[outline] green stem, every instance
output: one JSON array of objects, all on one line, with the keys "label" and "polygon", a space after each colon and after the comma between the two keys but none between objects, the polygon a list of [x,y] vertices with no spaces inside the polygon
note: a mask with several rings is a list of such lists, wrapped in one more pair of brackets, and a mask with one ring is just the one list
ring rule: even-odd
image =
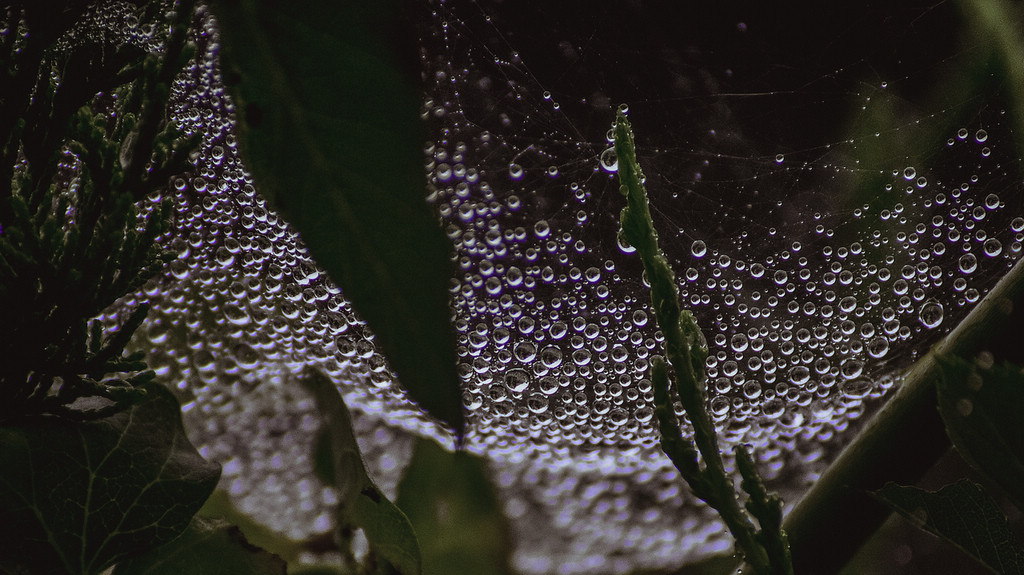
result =
[{"label": "green stem", "polygon": [[[784,525],[793,546],[794,559],[798,566],[814,562],[812,570],[822,572],[834,570],[819,563],[820,558],[826,560],[834,567],[839,567],[881,523],[889,512],[871,502],[864,492],[880,488],[886,479],[897,480],[889,463],[914,461],[919,463],[899,472],[913,482],[948,448],[949,443],[936,410],[935,383],[940,373],[935,357],[941,355],[971,356],[1001,337],[1001,329],[1024,291],[1024,260],[1020,260],[962,322],[904,375],[900,389],[879,411],[804,496],[786,518]],[[816,553],[817,549],[828,549],[827,555]],[[917,435],[925,437],[911,441],[905,439]],[[927,457],[919,457],[922,451],[929,453]]]},{"label": "green stem", "polygon": [[652,304],[658,325],[663,333],[667,358],[674,371],[679,399],[694,428],[694,440],[706,467],[701,471],[691,445],[681,437],[668,397],[666,368],[659,357],[652,362],[652,376],[658,401],[658,417],[664,449],[696,495],[717,511],[735,539],[737,548],[758,574],[793,572],[788,565],[773,565],[750,518],[741,507],[731,477],[726,473],[714,425],[706,408],[704,365],[707,353],[702,335],[691,313],[680,309],[678,290],[674,274],[658,244],[658,236],[653,224],[643,183],[644,178],[636,160],[633,135],[628,121],[620,110],[615,123],[615,150],[618,160],[618,175],[627,203],[621,214],[621,232],[625,241],[635,248],[640,256],[651,287]]}]

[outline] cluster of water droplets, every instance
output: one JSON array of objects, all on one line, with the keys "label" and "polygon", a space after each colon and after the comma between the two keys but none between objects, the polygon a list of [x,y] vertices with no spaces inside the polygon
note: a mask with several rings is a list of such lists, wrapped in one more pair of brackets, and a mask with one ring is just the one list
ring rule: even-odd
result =
[{"label": "cluster of water droplets", "polygon": [[[423,52],[429,80],[423,115],[435,136],[424,148],[431,197],[455,249],[458,272],[451,287],[464,400],[469,422],[469,448],[487,457],[513,527],[516,569],[525,573],[598,573],[669,567],[730,545],[714,515],[692,498],[659,448],[648,367],[662,344],[635,252],[617,239],[617,161],[606,143],[576,138],[554,95],[517,77],[525,65],[514,52],[455,48],[469,41],[456,13],[445,7],[426,26]],[[1006,206],[998,166],[989,165],[992,143],[984,130],[966,128],[949,137],[949,174],[900,165],[868,205],[839,213],[810,213],[776,228],[752,223],[728,237],[696,226],[662,232],[662,244],[673,263],[685,305],[694,311],[707,339],[710,409],[727,445],[752,443],[767,474],[789,496],[815,479],[854,421],[898,382],[893,373],[953,326],[1020,254],[1024,225],[1018,205]],[[307,253],[296,233],[263,201],[240,160],[232,127],[233,106],[225,95],[218,70],[215,22],[201,9],[196,18],[201,57],[175,85],[173,115],[186,132],[204,135],[194,172],[175,179],[166,192],[176,200],[176,227],[164,240],[179,257],[124,307],[146,298],[154,307],[138,341],[159,377],[182,393],[190,436],[205,455],[225,464],[223,484],[241,510],[297,540],[330,530],[335,493],[314,479],[308,454],[319,416],[297,380],[308,368],[319,368],[338,384],[354,412],[367,463],[386,492],[392,495],[416,434],[451,441],[407,399],[373,342],[373,334]],[[663,225],[677,193],[652,189],[652,202]],[[505,93],[474,115],[472,101],[498,84]],[[791,160],[772,154],[767,164],[783,170]]]}]

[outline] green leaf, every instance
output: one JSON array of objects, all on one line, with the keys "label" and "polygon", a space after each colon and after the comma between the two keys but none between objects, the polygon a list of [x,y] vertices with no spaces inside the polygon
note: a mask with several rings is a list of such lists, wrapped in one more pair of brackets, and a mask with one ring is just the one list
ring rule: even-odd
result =
[{"label": "green leaf", "polygon": [[940,412],[952,441],[964,459],[1003,488],[1018,508],[1024,510],[1024,417],[1024,375],[1019,367],[1006,364],[983,370],[958,357],[940,357],[939,362],[942,372],[937,386]]},{"label": "green leaf", "polygon": [[222,0],[212,5],[221,27],[222,55],[229,91],[236,104],[240,149],[261,193],[296,227],[317,262],[323,266],[371,327],[387,359],[411,397],[429,413],[453,427],[461,438],[464,428],[454,335],[450,320],[448,287],[453,271],[449,253],[453,250],[425,199],[427,195],[422,148],[426,133],[418,114],[419,98],[396,67],[385,36],[395,22],[392,2],[260,2],[256,0]]},{"label": "green leaf", "polygon": [[507,522],[483,460],[466,452],[447,452],[430,439],[419,439],[412,460],[399,486],[398,506],[407,514],[419,537],[424,573],[430,575],[502,575],[511,573],[509,566],[510,549]]},{"label": "green leaf", "polygon": [[324,419],[324,425],[327,435],[321,434],[315,449],[315,465],[318,475],[339,491],[338,522],[339,533],[342,537],[354,527],[362,528],[375,553],[395,566],[404,575],[418,575],[421,571],[420,548],[413,528],[405,514],[381,493],[368,474],[352,428],[351,416],[339,392],[332,382],[320,373],[315,371],[302,382],[314,395],[318,408]]},{"label": "green leaf", "polygon": [[875,493],[879,499],[915,525],[955,545],[993,572],[1003,574],[1024,573],[1024,551],[1003,514],[988,494],[977,484],[968,480],[962,480],[946,486],[934,493],[919,488],[888,483]]},{"label": "green leaf", "polygon": [[96,574],[120,560],[175,539],[188,525],[190,520],[216,486],[220,473],[220,465],[204,460],[189,442],[182,427],[179,404],[170,391],[157,383],[144,384],[148,397],[130,409],[96,421],[78,422],[47,416],[0,428],[0,541],[0,570],[45,574]]},{"label": "green leaf", "polygon": [[206,501],[198,514],[204,517],[222,519],[238,528],[250,543],[281,557],[287,563],[297,562],[302,549],[302,543],[277,533],[240,510],[233,504],[229,495],[224,489],[216,489]]},{"label": "green leaf", "polygon": [[301,565],[289,570],[289,575],[354,575],[352,571],[347,570],[343,567],[331,565]]},{"label": "green leaf", "polygon": [[278,556],[250,544],[239,528],[222,520],[196,516],[182,535],[171,542],[141,556],[118,565],[112,575],[178,575],[186,573],[190,575],[286,575],[287,563]]}]

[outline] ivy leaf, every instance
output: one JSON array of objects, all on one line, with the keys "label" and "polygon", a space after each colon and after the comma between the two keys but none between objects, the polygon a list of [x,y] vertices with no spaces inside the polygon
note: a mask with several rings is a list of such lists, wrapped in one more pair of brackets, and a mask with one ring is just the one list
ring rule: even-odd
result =
[{"label": "ivy leaf", "polygon": [[262,194],[297,228],[316,261],[323,266],[371,327],[391,366],[412,398],[429,413],[454,428],[460,438],[464,428],[454,335],[450,320],[448,286],[454,271],[449,255],[452,250],[426,200],[427,193],[422,148],[426,131],[418,115],[419,97],[398,70],[386,41],[396,21],[393,2],[260,2],[256,0],[222,0],[212,5],[220,23],[226,84],[237,108],[237,128],[241,152]]},{"label": "ivy leaf", "polygon": [[1002,487],[1018,508],[1024,510],[1024,417],[1024,375],[1019,367],[1007,364],[981,370],[971,363],[961,358],[949,356],[938,358],[942,371],[937,387],[940,412],[952,442],[966,461]]},{"label": "ivy leaf", "polygon": [[423,558],[423,570],[426,575],[504,575],[512,573],[509,567],[510,550],[507,522],[483,460],[464,451],[448,452],[431,440],[419,439],[410,464],[399,486],[398,505],[408,516],[418,534]]},{"label": "ivy leaf", "polygon": [[250,544],[239,528],[219,519],[195,516],[185,532],[176,539],[141,556],[118,565],[112,575],[178,575],[184,573],[192,575],[285,575],[287,571],[286,562],[276,555]]},{"label": "ivy leaf", "polygon": [[186,529],[190,520],[216,486],[221,466],[203,459],[188,440],[182,426],[179,403],[169,390],[154,382],[143,385],[148,397],[134,407],[97,421],[79,422],[44,415],[0,430],[0,571],[54,574],[96,574],[119,561],[172,540]]},{"label": "ivy leaf", "polygon": [[324,419],[324,426],[318,438],[314,454],[316,471],[319,477],[339,491],[338,528],[342,537],[354,527],[362,528],[374,551],[397,568],[404,575],[418,575],[421,571],[420,549],[416,534],[406,515],[379,490],[367,472],[352,427],[351,416],[342,397],[332,382],[320,373],[315,371],[302,382],[314,395],[318,408]]},{"label": "ivy leaf", "polygon": [[960,480],[933,493],[919,488],[888,483],[874,493],[880,500],[915,525],[957,546],[980,563],[995,573],[1006,574],[1024,573],[1024,550],[1011,530],[1005,517],[996,504],[980,485],[968,480]]}]

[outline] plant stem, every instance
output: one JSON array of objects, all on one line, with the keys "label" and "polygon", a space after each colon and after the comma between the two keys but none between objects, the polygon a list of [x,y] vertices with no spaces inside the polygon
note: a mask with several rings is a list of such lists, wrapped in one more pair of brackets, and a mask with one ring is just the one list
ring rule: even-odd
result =
[{"label": "plant stem", "polygon": [[[774,526],[761,523],[761,533],[756,530],[750,518],[740,505],[732,479],[725,469],[714,426],[706,407],[704,362],[708,353],[702,335],[692,314],[680,308],[678,291],[674,274],[658,244],[658,236],[653,224],[643,183],[644,178],[636,159],[633,135],[626,116],[619,111],[614,130],[620,189],[628,201],[621,215],[621,232],[625,240],[638,251],[651,286],[651,298],[656,319],[665,339],[666,356],[674,371],[679,399],[694,428],[694,440],[706,467],[700,468],[692,444],[681,436],[669,398],[667,368],[659,356],[652,361],[652,373],[663,448],[696,495],[717,511],[735,539],[737,548],[758,574],[793,573],[786,554],[775,554],[782,560],[774,564],[762,541],[786,541],[782,533],[766,535]],[[771,505],[766,496],[754,505],[759,510]],[[751,464],[749,471],[756,475]]]},{"label": "plant stem", "polygon": [[795,567],[801,573],[836,572],[889,515],[889,510],[867,496],[867,492],[880,488],[886,480],[913,484],[950,446],[936,408],[935,383],[940,374],[935,356],[947,354],[969,356],[997,340],[1024,288],[1024,260],[1019,260],[962,322],[904,375],[902,386],[874,416],[852,442],[828,468],[785,518],[784,528],[790,539]]}]

